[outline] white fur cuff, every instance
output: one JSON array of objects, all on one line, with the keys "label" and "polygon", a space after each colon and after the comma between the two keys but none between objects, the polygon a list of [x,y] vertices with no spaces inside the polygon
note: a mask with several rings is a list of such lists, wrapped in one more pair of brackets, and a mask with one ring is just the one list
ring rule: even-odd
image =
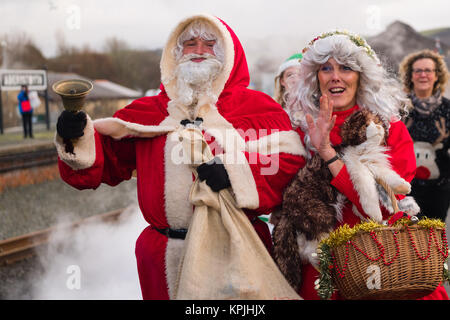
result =
[{"label": "white fur cuff", "polygon": [[72,140],[74,149],[74,154],[65,151],[65,145],[62,138],[56,133],[54,141],[59,157],[63,161],[68,165],[74,170],[78,170],[85,169],[91,167],[94,163],[96,158],[95,153],[95,132],[94,128],[93,123],[90,117],[86,114],[87,118],[87,122],[86,126],[84,130],[84,135],[76,140]]},{"label": "white fur cuff", "polygon": [[[94,121],[95,130],[103,135],[107,135],[112,137],[114,139],[119,140],[127,136],[134,136],[139,137],[150,138],[170,132],[175,130],[177,128],[173,125],[163,125],[162,123],[159,125],[142,125],[135,123],[125,121],[118,118],[113,118],[109,117],[111,118],[98,119]],[[163,122],[165,123],[170,122],[170,118]]]},{"label": "white fur cuff", "polygon": [[290,131],[279,131],[266,136],[260,138],[256,140],[251,140],[246,143],[246,149],[250,152],[255,152],[266,155],[272,154],[285,153],[306,157],[307,155],[306,151],[297,132],[292,130]]}]

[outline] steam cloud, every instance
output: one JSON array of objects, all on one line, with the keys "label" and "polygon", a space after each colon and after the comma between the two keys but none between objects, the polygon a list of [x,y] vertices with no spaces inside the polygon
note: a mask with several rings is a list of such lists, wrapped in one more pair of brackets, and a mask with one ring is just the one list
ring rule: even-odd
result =
[{"label": "steam cloud", "polygon": [[34,280],[37,282],[33,285],[32,299],[85,299],[89,300],[98,299],[118,299],[122,300],[135,299],[142,299],[136,264],[135,252],[135,243],[140,233],[148,225],[143,218],[138,206],[134,205],[127,209],[115,223],[94,223],[82,226],[69,236],[63,231],[55,232],[52,236],[49,246],[44,251],[40,252],[40,259],[45,271],[43,275]]}]

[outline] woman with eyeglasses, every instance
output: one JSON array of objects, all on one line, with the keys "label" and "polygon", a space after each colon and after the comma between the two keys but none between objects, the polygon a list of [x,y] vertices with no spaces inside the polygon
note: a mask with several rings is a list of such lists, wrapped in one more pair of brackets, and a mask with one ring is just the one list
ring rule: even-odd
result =
[{"label": "woman with eyeglasses", "polygon": [[410,54],[405,58],[400,65],[400,72],[405,89],[412,103],[412,108],[404,120],[414,142],[414,147],[416,155],[417,169],[415,177],[412,182],[412,190],[411,194],[416,200],[421,209],[420,215],[432,218],[439,218],[445,222],[450,203],[450,158],[449,154],[450,138],[450,101],[443,96],[447,82],[449,77],[447,67],[442,56],[430,50],[424,50]]}]

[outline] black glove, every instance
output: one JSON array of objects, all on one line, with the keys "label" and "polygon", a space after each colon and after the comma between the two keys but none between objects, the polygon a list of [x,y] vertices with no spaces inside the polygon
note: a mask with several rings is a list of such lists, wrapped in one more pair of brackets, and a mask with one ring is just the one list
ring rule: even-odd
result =
[{"label": "black glove", "polygon": [[231,185],[227,172],[223,164],[220,159],[216,157],[212,160],[208,162],[204,163],[197,167],[198,177],[201,181],[206,180],[206,184],[215,192],[217,192],[223,189],[230,187]]},{"label": "black glove", "polygon": [[86,114],[82,111],[75,113],[64,110],[60,115],[57,122],[57,127],[56,125],[58,135],[64,139],[73,139],[78,138],[84,135],[84,129],[86,125],[87,121]]}]

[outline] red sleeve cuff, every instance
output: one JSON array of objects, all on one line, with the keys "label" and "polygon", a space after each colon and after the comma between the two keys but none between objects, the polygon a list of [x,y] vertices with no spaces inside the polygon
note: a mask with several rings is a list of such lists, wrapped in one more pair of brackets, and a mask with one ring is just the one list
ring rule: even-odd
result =
[{"label": "red sleeve cuff", "polygon": [[349,174],[345,165],[344,165],[340,171],[339,171],[338,175],[331,180],[331,185],[332,185],[337,189],[343,193],[346,193],[342,191],[344,191],[349,188],[349,186],[353,187],[352,186]]}]

